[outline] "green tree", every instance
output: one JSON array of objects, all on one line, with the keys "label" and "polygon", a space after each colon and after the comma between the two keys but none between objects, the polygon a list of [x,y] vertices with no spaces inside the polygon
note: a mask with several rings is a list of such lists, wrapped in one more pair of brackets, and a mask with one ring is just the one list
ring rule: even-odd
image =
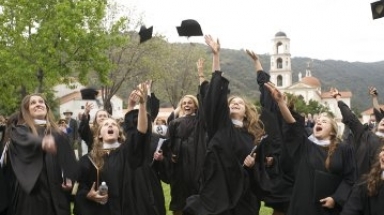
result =
[{"label": "green tree", "polygon": [[[2,103],[1,110],[10,113],[18,104],[20,98],[31,92],[46,92],[51,90],[54,85],[60,82],[68,83],[71,76],[77,76],[80,82],[87,83],[87,77],[90,72],[95,72],[102,82],[107,82],[106,72],[110,69],[111,65],[105,51],[110,44],[106,42],[108,35],[101,23],[105,15],[107,1],[97,0],[60,0],[56,1],[46,0],[21,1],[17,0],[0,0],[0,5],[2,9],[0,16],[0,57],[1,79],[0,84],[5,87],[1,94]],[[10,107],[6,108],[4,104]]]}]

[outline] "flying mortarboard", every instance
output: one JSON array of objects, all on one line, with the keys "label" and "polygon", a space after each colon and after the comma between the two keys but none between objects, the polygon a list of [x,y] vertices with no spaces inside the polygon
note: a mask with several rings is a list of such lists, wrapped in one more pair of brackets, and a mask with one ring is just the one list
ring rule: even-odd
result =
[{"label": "flying mortarboard", "polygon": [[186,37],[195,36],[203,36],[203,35],[200,24],[195,20],[192,19],[182,20],[181,26],[177,27],[177,29],[179,36],[188,36]]},{"label": "flying mortarboard", "polygon": [[98,95],[98,91],[92,88],[85,88],[81,90],[80,89],[81,96],[83,100],[96,100],[96,96]]},{"label": "flying mortarboard", "polygon": [[147,29],[145,25],[141,26],[139,33],[140,39],[140,44],[143,43],[152,38],[153,28],[153,26],[152,26],[148,28]]},{"label": "flying mortarboard", "polygon": [[384,17],[384,0],[379,1],[373,2],[371,4],[371,8],[373,19],[376,19]]}]

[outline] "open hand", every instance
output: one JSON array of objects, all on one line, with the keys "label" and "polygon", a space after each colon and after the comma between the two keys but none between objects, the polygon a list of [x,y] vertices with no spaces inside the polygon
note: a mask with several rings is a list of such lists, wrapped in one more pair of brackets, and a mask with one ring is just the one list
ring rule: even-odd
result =
[{"label": "open hand", "polygon": [[213,53],[214,54],[218,54],[220,50],[220,43],[218,38],[215,42],[211,35],[206,35],[204,36],[206,44],[210,47]]}]

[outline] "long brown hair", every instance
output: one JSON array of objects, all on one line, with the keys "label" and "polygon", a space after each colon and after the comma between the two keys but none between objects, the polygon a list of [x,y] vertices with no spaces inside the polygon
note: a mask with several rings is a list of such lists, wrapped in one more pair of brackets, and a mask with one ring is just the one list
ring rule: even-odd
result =
[{"label": "long brown hair", "polygon": [[243,100],[245,105],[245,115],[243,121],[243,125],[246,130],[254,137],[254,144],[256,145],[260,143],[261,138],[265,133],[264,127],[262,122],[259,118],[259,114],[255,105],[252,104],[245,99],[239,96],[230,96],[228,99],[228,104],[235,98],[239,98]]},{"label": "long brown hair", "polygon": [[97,116],[99,112],[103,111],[107,113],[108,118],[111,118],[110,114],[104,109],[100,109],[96,111],[94,119],[92,125],[91,129],[92,133],[93,134],[94,134],[94,138],[98,136],[96,135],[95,135],[97,132],[100,126],[98,125],[97,120]]},{"label": "long brown hair", "polygon": [[30,100],[32,96],[36,96],[41,97],[44,101],[46,107],[47,113],[45,117],[46,123],[46,133],[50,133],[53,131],[57,132],[61,132],[54,119],[52,112],[47,103],[47,101],[43,95],[41,94],[35,93],[37,94],[31,94],[24,97],[21,103],[20,110],[17,122],[17,124],[25,124],[31,129],[33,134],[37,135],[37,131],[36,126],[34,121],[29,110],[30,102]]},{"label": "long brown hair", "polygon": [[340,140],[338,137],[338,126],[336,120],[330,115],[326,113],[321,113],[319,117],[324,116],[322,117],[327,117],[330,121],[332,128],[330,136],[330,144],[328,147],[327,157],[325,161],[325,166],[327,170],[329,170],[332,156],[336,150],[340,142]]},{"label": "long brown hair", "polygon": [[[380,158],[379,160],[379,155],[377,155],[375,163],[372,166],[370,172],[366,175],[363,177],[366,179],[367,183],[368,196],[374,196],[378,194],[378,191],[381,185],[382,187],[383,183],[383,180],[381,179],[383,170],[381,169]],[[383,145],[380,151],[382,151],[384,150],[384,146]],[[380,141],[383,142],[383,139]]]},{"label": "long brown hair", "polygon": [[[103,158],[106,152],[103,149],[103,139],[104,138],[100,137],[101,131],[102,126],[99,126],[97,131],[94,134],[94,141],[92,149],[90,153],[90,155],[93,161],[99,170],[100,170],[103,168],[104,164],[104,158]],[[119,123],[115,120],[111,118],[108,118],[115,121],[116,121],[117,126],[119,129],[119,136],[117,141],[122,144],[124,144],[125,140],[125,137]]]}]

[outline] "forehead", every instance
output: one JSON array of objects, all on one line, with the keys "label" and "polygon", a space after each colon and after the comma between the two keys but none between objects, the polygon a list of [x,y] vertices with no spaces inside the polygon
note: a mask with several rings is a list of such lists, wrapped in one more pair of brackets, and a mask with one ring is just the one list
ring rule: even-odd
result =
[{"label": "forehead", "polygon": [[44,102],[44,100],[41,96],[35,95],[34,95],[30,97],[29,101],[43,100]]},{"label": "forehead", "polygon": [[230,102],[230,103],[237,102],[244,102],[244,99],[243,99],[239,97],[235,97],[231,99]]},{"label": "forehead", "polygon": [[103,111],[98,111],[96,115],[98,116],[101,115],[108,115],[108,113],[106,111],[102,110]]},{"label": "forehead", "polygon": [[193,99],[188,97],[184,97],[182,101],[184,103],[185,102],[189,102],[190,104],[190,102],[194,103]]},{"label": "forehead", "polygon": [[109,118],[105,120],[104,120],[102,124],[104,125],[105,124],[112,124],[110,123],[114,124],[112,123],[116,124],[118,123],[114,120]]}]

